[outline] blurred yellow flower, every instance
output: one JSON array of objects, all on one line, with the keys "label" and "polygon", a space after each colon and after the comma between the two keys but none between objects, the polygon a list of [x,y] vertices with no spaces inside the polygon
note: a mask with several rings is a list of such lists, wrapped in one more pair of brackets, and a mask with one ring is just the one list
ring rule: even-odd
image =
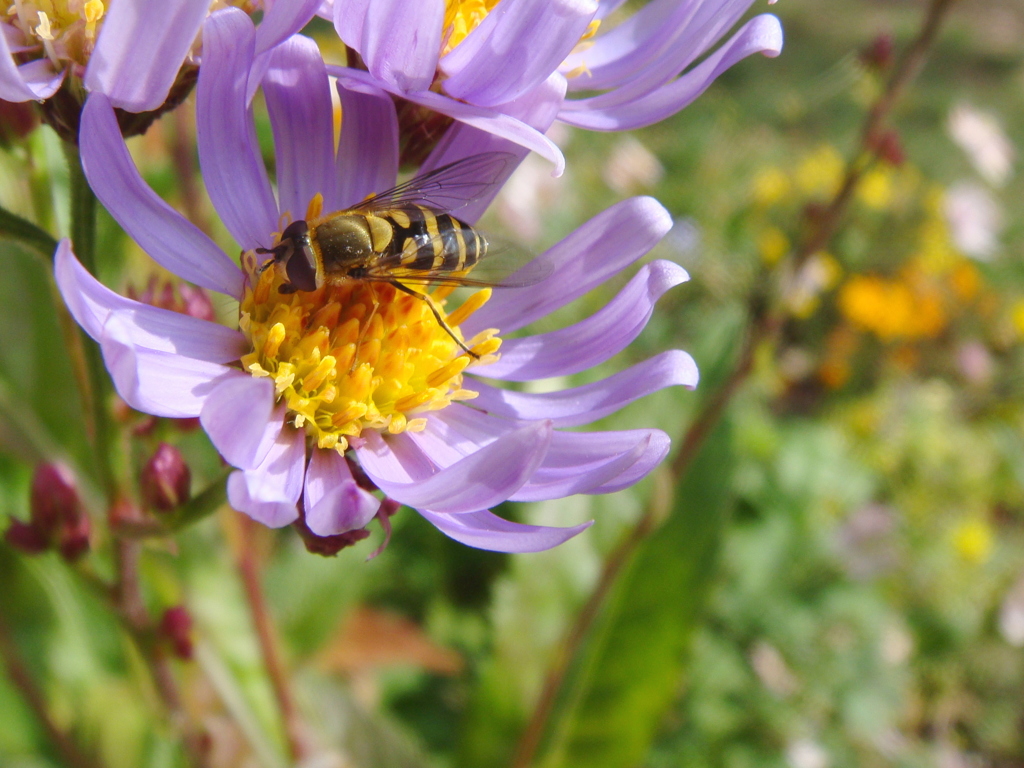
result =
[{"label": "blurred yellow flower", "polygon": [[1011,309],[1011,318],[1014,328],[1020,337],[1024,338],[1024,299],[1018,299],[1013,305]]},{"label": "blurred yellow flower", "polygon": [[766,208],[778,203],[789,193],[791,185],[788,176],[778,167],[773,166],[761,170],[755,176],[752,184],[754,201],[756,205]]},{"label": "blurred yellow flower", "polygon": [[796,181],[799,188],[804,194],[831,195],[838,189],[843,175],[845,164],[842,157],[835,148],[829,145],[822,145],[802,161],[796,172]]},{"label": "blurred yellow flower", "polygon": [[949,275],[950,286],[958,299],[965,302],[973,300],[978,294],[981,288],[982,278],[980,272],[974,264],[964,259],[957,264]]},{"label": "blurred yellow flower", "polygon": [[790,242],[787,236],[779,229],[773,226],[769,226],[760,231],[757,237],[757,247],[763,261],[770,266],[775,264],[790,251]]},{"label": "blurred yellow flower", "polygon": [[862,178],[857,193],[859,199],[868,207],[874,210],[882,210],[889,206],[893,199],[893,181],[891,169],[885,167],[876,167],[865,174]]},{"label": "blurred yellow flower", "polygon": [[886,341],[936,336],[945,327],[946,317],[940,295],[934,287],[927,285],[912,285],[902,279],[888,279],[875,275],[855,275],[844,284],[839,293],[839,307],[844,316],[853,324],[871,332]]},{"label": "blurred yellow flower", "polygon": [[976,565],[984,563],[989,559],[993,546],[993,532],[987,521],[976,519],[970,519],[960,523],[953,532],[953,544],[960,557],[967,562]]}]

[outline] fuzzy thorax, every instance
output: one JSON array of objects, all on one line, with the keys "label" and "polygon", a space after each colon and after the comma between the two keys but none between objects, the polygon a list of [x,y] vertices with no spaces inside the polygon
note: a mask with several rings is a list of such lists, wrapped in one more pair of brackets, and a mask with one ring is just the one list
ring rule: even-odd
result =
[{"label": "fuzzy thorax", "polygon": [[[286,404],[289,422],[307,431],[319,447],[344,451],[366,428],[396,433],[421,430],[426,423],[421,414],[446,407],[450,402],[475,398],[476,393],[462,389],[462,374],[467,365],[493,362],[501,342],[494,329],[481,332],[466,343],[480,359],[467,356],[434,317],[426,301],[400,292],[390,284],[352,279],[335,280],[312,292],[281,293],[279,271],[273,266],[261,271],[250,267],[250,282],[241,301],[239,326],[252,343],[252,352],[241,358],[242,367],[254,376],[273,379],[277,400]],[[443,308],[449,289],[437,288],[430,295],[441,316],[461,339],[458,326],[489,299],[490,289],[478,291],[448,315]],[[245,260],[249,266],[256,263],[251,252]]]}]

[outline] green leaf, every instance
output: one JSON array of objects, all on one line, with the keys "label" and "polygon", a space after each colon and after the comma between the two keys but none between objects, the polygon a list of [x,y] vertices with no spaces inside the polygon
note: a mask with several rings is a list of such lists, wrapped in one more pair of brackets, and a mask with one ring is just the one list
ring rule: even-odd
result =
[{"label": "green leaf", "polygon": [[683,682],[691,636],[699,621],[713,580],[719,545],[727,517],[731,463],[731,429],[724,421],[710,436],[676,491],[675,506],[668,520],[632,556],[607,601],[571,674],[553,718],[553,735],[539,764],[549,768],[576,766],[622,768],[640,764]]}]

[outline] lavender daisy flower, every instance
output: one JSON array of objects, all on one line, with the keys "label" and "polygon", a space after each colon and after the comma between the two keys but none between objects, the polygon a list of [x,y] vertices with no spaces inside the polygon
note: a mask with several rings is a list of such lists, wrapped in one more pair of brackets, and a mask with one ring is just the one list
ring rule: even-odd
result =
[{"label": "lavender daisy flower", "polygon": [[[119,0],[113,4],[103,0],[17,0],[0,14],[0,99],[15,102],[47,99],[54,95],[69,74],[82,80],[87,90],[107,94],[114,106],[133,113],[155,110],[165,103],[183,65],[191,57],[202,23],[210,11],[225,5],[237,5],[252,13],[262,8],[261,0]],[[257,35],[259,52],[265,52],[304,26],[316,12],[320,0],[269,3]]]},{"label": "lavender daisy flower", "polygon": [[[666,118],[693,102],[724,70],[755,52],[776,56],[782,48],[782,29],[777,17],[765,13],[750,20],[717,49],[711,50],[745,13],[754,0],[654,0],[624,22],[604,32],[602,22],[623,0],[400,0],[333,0],[333,21],[340,38],[359,54],[367,72],[341,68],[334,72],[340,76],[373,84],[403,99],[533,149],[560,165],[561,157],[556,148],[539,146],[534,130],[544,132],[556,118],[584,129],[611,131],[642,127]],[[519,117],[529,128],[501,120],[501,116]],[[582,91],[602,93],[582,98],[569,98],[567,94]]]},{"label": "lavender daisy flower", "polygon": [[300,518],[319,537],[361,529],[377,514],[382,502],[354,478],[350,460],[389,498],[415,508],[446,535],[471,546],[502,551],[538,551],[557,545],[590,525],[554,528],[513,523],[493,515],[488,508],[506,500],[530,501],[620,490],[638,481],[663,459],[669,449],[668,435],[657,429],[595,432],[562,431],[600,418],[644,395],[671,385],[695,386],[698,374],[689,354],[671,350],[600,381],[552,393],[531,394],[507,390],[475,377],[512,382],[578,374],[624,349],[643,329],[659,296],[688,277],[678,265],[660,260],[644,266],[603,310],[567,329],[501,342],[495,329],[515,331],[586,293],[640,258],[668,231],[672,219],[650,198],[628,199],[599,215],[544,254],[551,273],[539,285],[476,293],[456,309],[445,308],[443,288],[433,293],[441,318],[479,359],[464,354],[422,300],[361,279],[283,294],[278,266],[260,269],[257,247],[274,243],[283,221],[322,197],[325,210],[340,210],[395,182],[397,155],[394,104],[381,94],[343,92],[344,114],[339,147],[333,146],[329,80],[315,43],[296,35],[271,52],[262,84],[275,139],[278,195],[276,200],[257,147],[247,101],[257,36],[248,17],[234,10],[213,15],[204,27],[204,62],[197,89],[198,141],[204,179],[215,207],[244,251],[242,271],[213,242],[160,199],[142,180],[126,149],[108,98],[94,93],[83,112],[81,146],[84,169],[98,197],[129,234],[160,263],[190,281],[239,299],[239,330],[129,300],[100,285],[76,260],[66,240],[56,254],[56,281],[75,319],[100,344],[117,391],[132,408],[163,417],[198,417],[214,445],[236,470],[227,480],[230,504],[268,526],[284,526]]}]

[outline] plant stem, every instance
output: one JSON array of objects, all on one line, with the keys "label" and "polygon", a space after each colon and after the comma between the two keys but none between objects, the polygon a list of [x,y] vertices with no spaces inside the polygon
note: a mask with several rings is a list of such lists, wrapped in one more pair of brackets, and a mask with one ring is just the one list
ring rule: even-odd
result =
[{"label": "plant stem", "polygon": [[156,634],[142,596],[138,568],[142,548],[139,542],[128,539],[118,539],[115,543],[117,578],[114,593],[117,609],[123,624],[131,636],[150,671],[158,694],[167,710],[172,727],[182,734],[183,743],[191,764],[199,768],[209,768],[207,737],[203,731],[192,726],[186,713],[179,688],[165,650],[158,644]]},{"label": "plant stem", "polygon": [[82,752],[73,738],[56,724],[50,716],[44,696],[32,676],[20,654],[12,636],[4,620],[0,616],[0,654],[3,658],[8,677],[21,694],[27,704],[45,731],[48,738],[60,754],[68,768],[102,768],[97,759]]},{"label": "plant stem", "polygon": [[[809,236],[790,257],[788,267],[793,273],[808,258],[831,242],[865,172],[875,158],[872,142],[899,99],[922,68],[946,16],[957,0],[931,0],[918,34],[898,63],[883,92],[869,110],[862,129],[858,148],[847,166],[842,183]],[[568,629],[552,660],[535,707],[521,737],[511,764],[512,768],[525,768],[532,764],[569,670],[624,566],[657,525],[658,517],[653,505],[649,506],[606,559],[594,589]],[[677,483],[692,463],[704,441],[722,417],[732,399],[752,372],[756,350],[764,343],[776,343],[785,321],[785,313],[777,306],[768,312],[761,311],[757,297],[752,302],[744,345],[730,374],[706,403],[679,441],[679,451],[670,466],[673,482]]]},{"label": "plant stem", "polygon": [[[108,380],[99,346],[85,335],[83,330],[82,335],[84,361],[87,369],[88,391],[83,393],[89,418],[88,426],[94,446],[98,472],[109,503],[116,497],[116,483],[111,454],[111,427],[107,406]],[[70,178],[72,244],[78,259],[92,274],[96,275],[96,223],[97,201],[85,177],[77,147],[65,143],[65,152],[69,166]]]},{"label": "plant stem", "polygon": [[35,224],[5,209],[0,206],[0,236],[18,241],[31,248],[47,259],[52,258],[57,246],[57,241],[47,232]]},{"label": "plant stem", "polygon": [[258,525],[245,515],[236,515],[239,530],[236,563],[246,596],[261,653],[279,709],[290,758],[296,763],[302,760],[308,752],[305,736],[305,729],[291,689],[291,684],[272,617],[262,589],[255,537]]}]

